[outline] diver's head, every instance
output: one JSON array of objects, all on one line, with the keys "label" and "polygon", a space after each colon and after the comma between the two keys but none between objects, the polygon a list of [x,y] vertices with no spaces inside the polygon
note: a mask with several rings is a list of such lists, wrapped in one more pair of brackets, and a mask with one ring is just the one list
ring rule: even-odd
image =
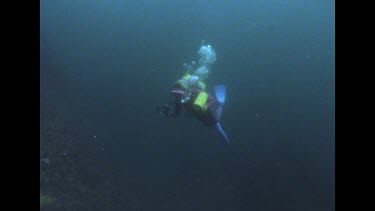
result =
[{"label": "diver's head", "polygon": [[191,84],[195,84],[197,81],[198,83],[199,77],[196,75],[185,74],[183,77],[183,80],[187,82],[191,85]]},{"label": "diver's head", "polygon": [[185,74],[183,77],[184,80],[189,80],[191,76],[190,74]]}]

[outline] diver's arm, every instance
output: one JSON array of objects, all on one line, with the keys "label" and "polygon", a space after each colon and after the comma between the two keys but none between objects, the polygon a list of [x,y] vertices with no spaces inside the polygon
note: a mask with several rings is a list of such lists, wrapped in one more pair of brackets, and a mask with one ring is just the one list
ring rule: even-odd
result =
[{"label": "diver's arm", "polygon": [[175,118],[181,114],[182,109],[182,105],[181,98],[176,96],[172,95],[168,104],[170,107],[170,116]]}]

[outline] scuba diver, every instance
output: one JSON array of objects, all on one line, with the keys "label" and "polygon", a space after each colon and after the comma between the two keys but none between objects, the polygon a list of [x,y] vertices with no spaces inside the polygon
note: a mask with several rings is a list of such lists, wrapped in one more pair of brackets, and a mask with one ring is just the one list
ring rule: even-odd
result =
[{"label": "scuba diver", "polygon": [[210,45],[204,46],[203,44],[198,52],[201,56],[199,63],[200,66],[194,70],[193,66],[191,66],[196,64],[193,60],[192,65],[184,65],[187,72],[183,75],[183,77],[175,82],[171,91],[170,92],[170,98],[169,103],[158,107],[158,111],[166,118],[171,117],[175,118],[183,114],[189,117],[193,117],[197,119],[207,126],[215,126],[225,139],[228,144],[230,143],[220,123],[220,119],[225,99],[226,90],[224,85],[215,85],[215,97],[207,93],[204,81],[208,76],[210,65],[216,60],[216,56]]}]

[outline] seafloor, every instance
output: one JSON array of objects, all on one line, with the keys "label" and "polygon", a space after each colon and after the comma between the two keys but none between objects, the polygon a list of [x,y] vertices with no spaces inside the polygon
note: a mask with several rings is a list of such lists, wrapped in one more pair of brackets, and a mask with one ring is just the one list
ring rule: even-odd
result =
[{"label": "seafloor", "polygon": [[95,137],[89,123],[84,120],[84,114],[82,108],[78,108],[73,102],[72,96],[67,95],[64,89],[64,85],[60,83],[57,76],[46,72],[41,72],[40,125],[40,210],[57,211],[67,210],[71,211],[78,210],[136,210],[135,202],[127,192],[118,188],[116,174],[112,172],[103,148],[100,143],[106,140]]}]

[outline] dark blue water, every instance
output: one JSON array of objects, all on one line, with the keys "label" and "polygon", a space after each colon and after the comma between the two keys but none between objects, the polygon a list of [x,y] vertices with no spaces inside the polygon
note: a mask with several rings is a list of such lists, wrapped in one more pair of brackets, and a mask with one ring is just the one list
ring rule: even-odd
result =
[{"label": "dark blue water", "polygon": [[[126,210],[322,210],[335,210],[334,150],[335,58],[334,1],[311,0],[195,1],[154,1],[148,0],[126,1],[115,0],[107,1],[55,1],[41,0],[40,21],[41,97],[50,89],[56,89],[55,95],[61,96],[65,103],[59,104],[56,109],[66,110],[65,106],[81,116],[79,121],[73,121],[69,126],[79,128],[89,125],[89,134],[98,138],[103,157],[96,158],[108,160],[107,168],[100,173],[114,176],[106,183],[115,183],[117,188],[122,190],[117,202],[106,206],[105,210],[122,210],[119,204],[127,204]],[[156,106],[166,102],[172,83],[183,75],[182,64],[196,59],[201,40],[212,45],[217,55],[217,60],[212,67],[208,87],[212,91],[215,84],[221,83],[227,85],[227,96],[222,118],[222,125],[232,142],[232,146],[224,146],[214,128],[207,128],[196,120],[184,118],[166,120],[157,115],[147,115],[154,111]],[[41,107],[51,99],[46,98],[41,101]],[[96,174],[87,174],[86,179],[95,178]]]}]

